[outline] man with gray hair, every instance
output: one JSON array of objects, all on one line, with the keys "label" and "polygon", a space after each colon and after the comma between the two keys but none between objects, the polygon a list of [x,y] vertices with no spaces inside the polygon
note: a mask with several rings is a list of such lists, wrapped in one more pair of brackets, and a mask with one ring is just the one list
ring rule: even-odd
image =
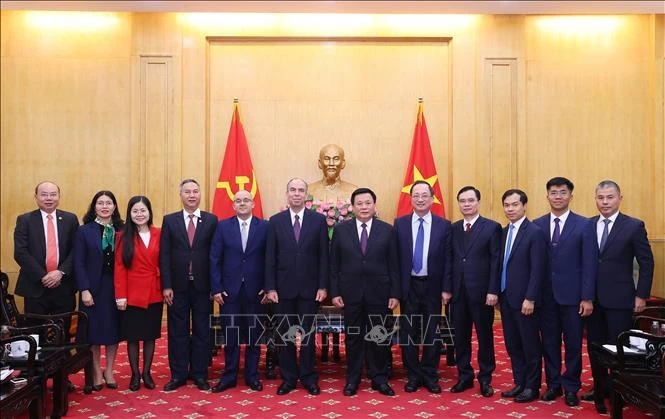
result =
[{"label": "man with gray hair", "polygon": [[[207,380],[207,369],[211,351],[209,317],[212,311],[212,305],[210,298],[209,258],[212,239],[217,226],[217,216],[200,210],[201,193],[199,183],[193,179],[184,179],[180,185],[180,195],[184,209],[163,217],[160,245],[160,266],[161,282],[164,301],[167,305],[169,366],[171,371],[171,379],[164,387],[164,391],[172,391],[184,385],[190,375],[199,390],[210,390]],[[190,334],[190,315],[192,325]]]},{"label": "man with gray hair", "polygon": [[[589,342],[597,342],[601,344],[615,344],[619,333],[632,328],[632,314],[643,311],[651,291],[654,268],[654,259],[648,240],[644,222],[618,212],[622,198],[621,191],[616,181],[604,180],[597,185],[595,193],[596,206],[600,214],[591,219],[595,222],[599,252],[598,265],[598,275],[596,291],[596,305],[589,319],[587,330]],[[609,394],[609,379],[607,370],[593,358],[590,359],[594,385],[594,402],[596,410],[602,414],[608,412],[604,400]],[[639,275],[636,285],[633,280],[633,262],[635,258],[639,266]]]}]

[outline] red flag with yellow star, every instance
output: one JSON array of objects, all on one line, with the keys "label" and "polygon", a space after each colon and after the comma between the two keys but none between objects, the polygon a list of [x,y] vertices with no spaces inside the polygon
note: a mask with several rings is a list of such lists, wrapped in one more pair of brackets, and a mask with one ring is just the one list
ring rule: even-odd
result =
[{"label": "red flag with yellow star", "polygon": [[425,180],[434,188],[434,195],[433,204],[430,211],[434,214],[445,217],[445,210],[435,165],[431,148],[426,124],[424,115],[422,101],[418,106],[418,111],[412,146],[404,182],[400,195],[397,212],[397,217],[406,215],[412,212],[412,208],[410,194],[410,189],[413,183],[418,180]]},{"label": "red flag with yellow star", "polygon": [[234,101],[234,108],[224,156],[215,192],[212,211],[220,220],[234,215],[233,202],[235,193],[243,189],[250,192],[254,200],[255,205],[253,215],[263,218],[261,200],[252,162],[249,152],[246,138],[240,117],[237,101]]}]

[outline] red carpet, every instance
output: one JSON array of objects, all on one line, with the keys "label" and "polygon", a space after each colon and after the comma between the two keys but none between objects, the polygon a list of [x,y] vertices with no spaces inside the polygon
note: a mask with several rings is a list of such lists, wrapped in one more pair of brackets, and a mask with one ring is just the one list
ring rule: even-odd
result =
[{"label": "red carpet", "polygon": [[[414,417],[419,418],[442,417],[491,418],[503,417],[530,418],[560,417],[589,418],[603,417],[596,413],[592,402],[583,402],[576,408],[567,407],[561,398],[553,402],[538,401],[526,404],[518,404],[500,397],[500,391],[513,387],[510,364],[506,354],[500,325],[496,325],[495,339],[497,352],[497,367],[493,379],[495,394],[492,398],[482,398],[476,382],[474,388],[460,394],[452,394],[448,390],[456,381],[456,369],[445,365],[443,356],[440,369],[443,394],[434,395],[421,388],[415,393],[406,393],[402,390],[406,380],[398,347],[393,347],[394,373],[391,383],[397,394],[394,398],[385,397],[370,389],[368,380],[364,380],[357,395],[349,398],[342,395],[344,383],[344,361],[340,364],[329,363],[319,364],[321,395],[311,396],[301,387],[286,396],[278,396],[274,393],[282,380],[265,380],[263,375],[265,370],[262,357],[261,371],[264,388],[263,392],[254,392],[245,387],[241,369],[238,387],[216,394],[198,391],[192,383],[173,392],[166,393],[161,390],[170,377],[166,346],[166,329],[158,343],[152,374],[158,386],[155,390],[128,391],[128,384],[130,376],[125,344],[121,344],[114,374],[120,386],[118,390],[103,389],[90,395],[83,395],[83,373],[70,377],[78,389],[70,395],[69,418],[196,418],[216,416],[238,419],[249,417],[293,418],[297,417],[354,418]],[[219,352],[209,372],[211,386],[216,382],[223,367],[223,351]],[[583,378],[583,391],[587,390],[591,383],[588,360],[585,352]],[[631,419],[651,417],[631,407],[624,409],[624,418]]]}]

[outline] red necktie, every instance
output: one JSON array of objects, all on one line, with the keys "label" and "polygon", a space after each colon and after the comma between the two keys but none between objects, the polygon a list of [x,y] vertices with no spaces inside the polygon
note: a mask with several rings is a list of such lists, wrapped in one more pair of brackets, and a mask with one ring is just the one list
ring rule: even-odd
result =
[{"label": "red necktie", "polygon": [[469,232],[471,227],[471,224],[470,223],[466,223],[465,226],[465,232]]},{"label": "red necktie", "polygon": [[55,227],[53,221],[53,217],[50,213],[47,217],[47,243],[46,266],[46,271],[50,272],[57,269],[58,265],[57,258],[57,245],[56,240]]},{"label": "red necktie", "polygon": [[[189,217],[189,221],[187,229],[187,234],[190,246],[190,248],[193,244],[195,233],[196,228],[193,220],[195,216],[193,214],[189,214],[188,217]],[[189,269],[189,273],[190,279],[194,279],[192,277],[193,270],[192,272],[192,262],[190,259]]]},{"label": "red necktie", "polygon": [[193,244],[195,233],[196,228],[193,219],[194,221],[194,215],[189,213],[188,218],[189,216],[189,221],[187,229],[187,233],[190,246]]}]

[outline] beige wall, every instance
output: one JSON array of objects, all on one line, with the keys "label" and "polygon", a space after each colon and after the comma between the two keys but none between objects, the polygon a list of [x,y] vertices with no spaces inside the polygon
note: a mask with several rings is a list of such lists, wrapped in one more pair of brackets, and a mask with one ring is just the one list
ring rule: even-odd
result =
[{"label": "beige wall", "polygon": [[103,187],[115,191],[123,211],[130,195],[144,193],[153,200],[157,225],[163,214],[179,208],[177,185],[182,177],[197,177],[205,186],[204,206],[209,209],[230,122],[233,96],[238,98],[267,216],[283,205],[285,180],[296,175],[312,181],[321,177],[316,165],[317,149],[329,142],[339,143],[348,153],[344,179],[376,189],[381,218],[393,219],[409,153],[418,96],[425,97],[425,114],[448,214],[458,219],[453,195],[462,185],[475,184],[482,190],[484,212],[503,223],[500,194],[509,187],[520,187],[530,195],[529,214],[532,218],[547,211],[544,184],[551,176],[564,175],[576,182],[574,210],[585,215],[594,215],[593,188],[600,179],[612,178],[624,188],[622,211],[645,220],[657,262],[654,294],[665,296],[665,108],[665,20],[663,15],[594,16],[586,17],[523,16],[237,15],[111,13],[103,14],[41,14],[3,10],[1,17],[1,186],[0,223],[1,269],[15,276],[12,236],[16,216],[35,207],[31,191],[39,180],[52,179],[62,187],[61,207],[82,215],[93,193]]}]

